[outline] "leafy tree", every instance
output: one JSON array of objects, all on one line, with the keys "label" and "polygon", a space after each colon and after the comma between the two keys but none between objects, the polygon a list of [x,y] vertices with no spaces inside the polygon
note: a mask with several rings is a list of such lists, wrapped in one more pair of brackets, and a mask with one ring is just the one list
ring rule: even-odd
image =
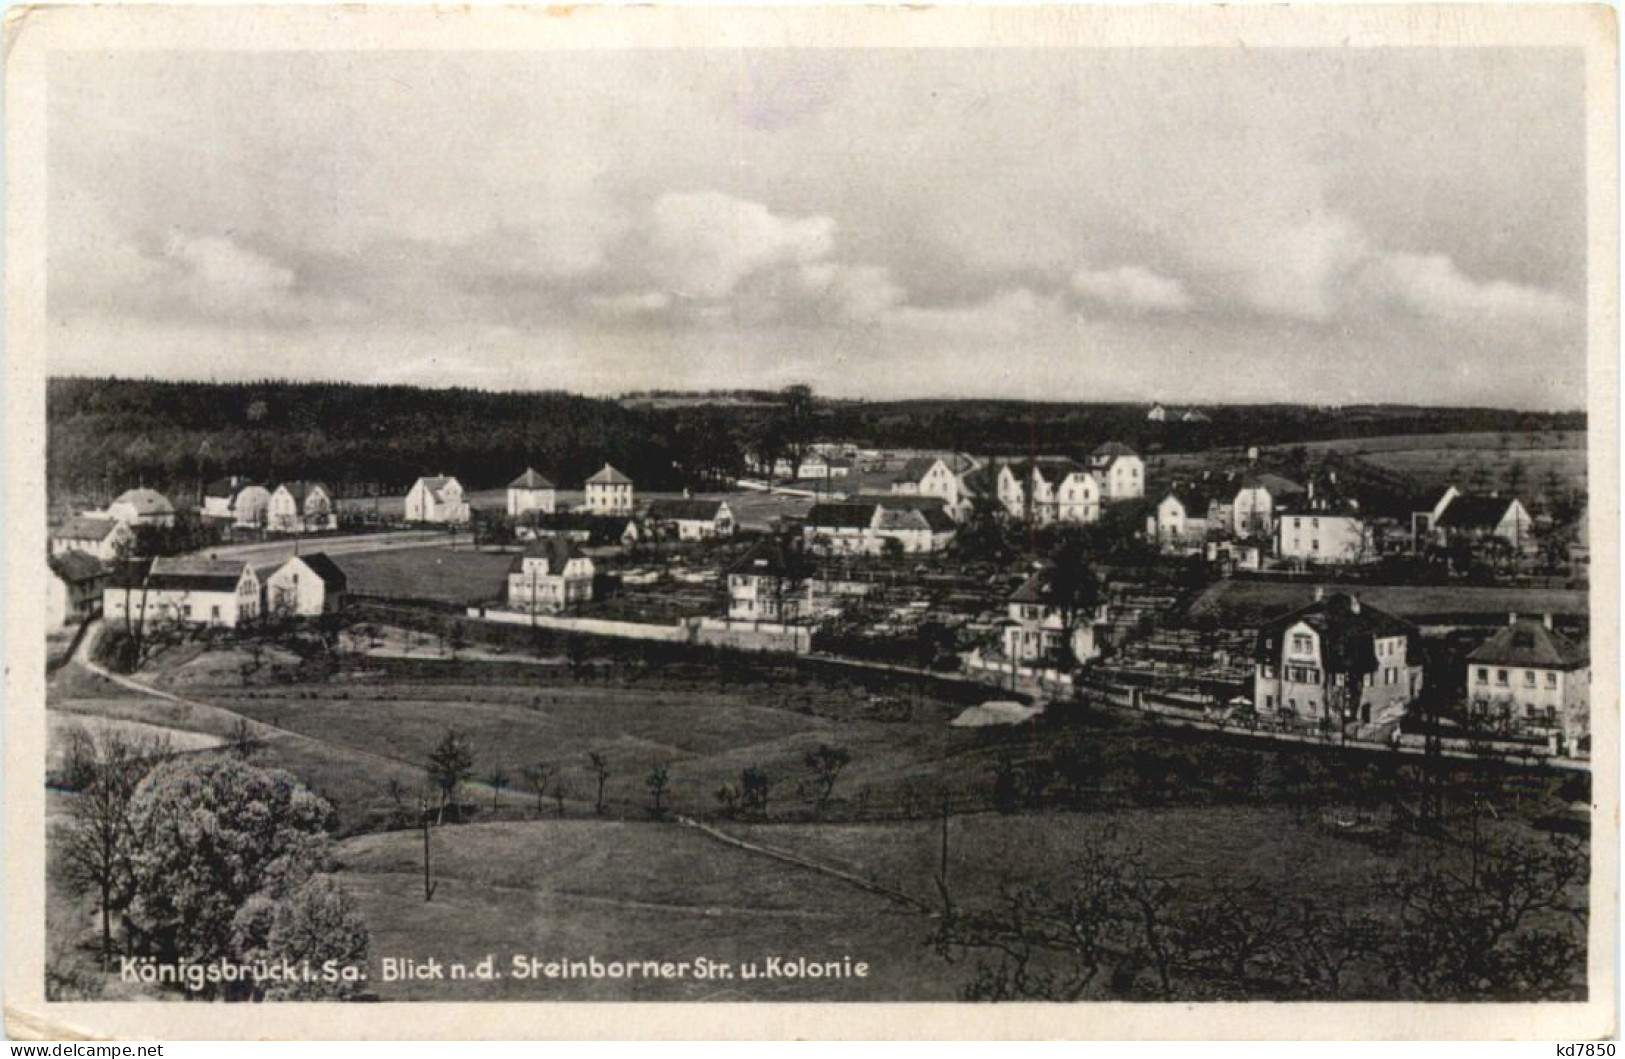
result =
[{"label": "leafy tree", "polygon": [[492,790],[492,807],[494,813],[498,808],[500,795],[511,783],[511,778],[505,770],[499,768],[492,771],[487,777],[486,781]]},{"label": "leafy tree", "polygon": [[664,800],[669,788],[669,767],[663,763],[653,767],[645,779],[645,785],[650,794],[652,815],[658,820],[664,817]]},{"label": "leafy tree", "polygon": [[[363,992],[365,979],[360,976],[367,963],[370,938],[355,901],[332,875],[314,875],[279,901],[263,893],[252,896],[233,919],[234,944],[244,962],[309,964],[313,977],[270,981],[260,986],[258,992],[266,1000],[326,1000],[355,998]],[[332,980],[321,973],[331,967],[337,974]]]},{"label": "leafy tree", "polygon": [[459,789],[473,775],[474,761],[472,745],[469,739],[456,729],[447,729],[441,740],[428,756],[427,770],[431,781],[440,793],[437,821],[443,823],[446,807],[455,805]]},{"label": "leafy tree", "polygon": [[821,811],[828,802],[841,771],[850,763],[851,753],[844,747],[822,744],[804,754],[804,763],[812,777],[817,797],[817,806]]},{"label": "leafy tree", "polygon": [[740,811],[753,812],[765,817],[768,810],[768,802],[771,783],[769,776],[760,766],[752,765],[742,770],[738,789]]}]

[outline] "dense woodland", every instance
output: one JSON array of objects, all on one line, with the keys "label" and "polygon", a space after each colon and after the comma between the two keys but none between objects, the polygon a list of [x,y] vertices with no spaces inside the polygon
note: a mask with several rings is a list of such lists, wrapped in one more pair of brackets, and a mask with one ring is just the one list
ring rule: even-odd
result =
[{"label": "dense woodland", "polygon": [[1139,404],[1030,403],[999,400],[859,402],[820,399],[804,386],[773,394],[752,392],[707,405],[702,397],[668,406],[592,398],[558,392],[510,392],[278,381],[219,383],[103,378],[56,378],[48,384],[49,482],[52,498],[103,501],[137,483],[159,488],[182,503],[195,502],[205,482],[229,473],[270,482],[306,478],[327,482],[340,496],[400,493],[420,474],[453,473],[471,490],[501,486],[529,465],[571,489],[608,460],[651,491],[705,485],[741,471],[747,457],[796,457],[812,441],[835,438],[886,447],[950,447],[982,454],[1017,452],[1077,453],[1107,439],[1122,440],[1148,452],[1402,433],[1584,429],[1584,413],[1528,413],[1490,409],[1447,409],[1401,406],[1216,406],[1202,409],[1211,421],[1151,423]]}]

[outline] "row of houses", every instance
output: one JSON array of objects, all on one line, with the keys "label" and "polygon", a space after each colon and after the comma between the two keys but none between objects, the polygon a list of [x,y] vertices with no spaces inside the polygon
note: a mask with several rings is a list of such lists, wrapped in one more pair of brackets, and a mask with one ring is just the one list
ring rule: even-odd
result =
[{"label": "row of houses", "polygon": [[915,458],[908,461],[891,485],[894,494],[930,496],[942,499],[945,513],[958,522],[968,517],[977,498],[989,488],[1008,517],[1041,525],[1060,523],[1088,524],[1098,521],[1106,504],[1143,499],[1147,483],[1143,459],[1124,443],[1107,442],[1081,460],[1060,456],[1002,457],[983,462],[959,453]]},{"label": "row of houses", "polygon": [[[96,576],[101,614],[111,624],[133,623],[145,627],[156,624],[224,628],[239,628],[267,615],[278,617],[314,617],[339,610],[348,591],[348,578],[338,564],[323,552],[290,557],[263,578],[249,562],[192,556],[128,561],[114,566],[98,565]],[[63,615],[65,621],[81,620],[89,612]],[[81,598],[80,608],[89,606],[89,600]],[[61,562],[53,559],[53,570]]]}]

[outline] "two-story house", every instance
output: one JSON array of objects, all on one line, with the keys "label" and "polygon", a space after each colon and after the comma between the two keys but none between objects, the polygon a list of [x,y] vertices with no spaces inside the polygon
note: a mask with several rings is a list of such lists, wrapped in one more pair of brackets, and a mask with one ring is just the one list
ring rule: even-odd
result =
[{"label": "two-story house", "polygon": [[337,523],[333,500],[325,487],[318,483],[306,481],[294,481],[280,484],[270,497],[268,506],[267,525],[270,530],[291,533],[321,532],[336,529]]},{"label": "two-story house", "polygon": [[531,541],[510,565],[506,598],[511,609],[528,613],[560,613],[578,604],[592,601],[595,569],[593,562],[570,542],[556,538]]},{"label": "two-story house", "polygon": [[70,550],[50,556],[48,561],[51,576],[47,583],[46,601],[47,621],[54,625],[75,624],[98,612],[110,572],[106,564],[91,554],[82,551]]},{"label": "two-story house", "polygon": [[217,519],[229,519],[232,524],[239,527],[266,527],[271,493],[265,486],[237,476],[230,476],[210,482],[205,489],[202,509],[205,516]]},{"label": "two-story house", "polygon": [[1061,655],[1065,644],[1071,661],[1080,663],[1092,660],[1100,655],[1099,629],[1106,621],[1106,604],[1081,608],[1068,601],[1058,589],[1052,569],[1046,567],[1033,573],[1007,600],[1007,619],[1004,624],[1003,643],[1005,658],[1020,665],[1053,668],[1057,662],[1066,661]]},{"label": "two-story house", "polygon": [[1166,491],[1147,520],[1147,534],[1156,544],[1159,550],[1167,554],[1188,554],[1201,551],[1207,539],[1211,496],[1198,487],[1187,483],[1177,483]]},{"label": "two-story house", "polygon": [[266,612],[273,617],[315,617],[342,609],[344,597],[348,589],[348,577],[335,561],[325,553],[318,552],[293,556],[266,578]]},{"label": "two-story house", "polygon": [[1255,538],[1267,541],[1273,537],[1276,509],[1294,502],[1306,495],[1304,488],[1297,483],[1276,474],[1262,473],[1244,477],[1230,503],[1231,531],[1237,538]]},{"label": "two-story house", "polygon": [[111,623],[128,621],[141,624],[164,623],[235,628],[256,620],[260,614],[262,585],[253,567],[246,562],[186,557],[154,559],[143,575],[135,565],[128,566],[115,583],[110,582],[103,592],[103,615]]},{"label": "two-story house", "polygon": [[418,478],[406,496],[404,507],[406,521],[418,523],[465,524],[470,521],[470,511],[462,486],[456,478],[448,476],[430,476]]},{"label": "two-story house", "polygon": [[1001,503],[1011,517],[1043,525],[1059,522],[1083,524],[1095,522],[1100,517],[1101,489],[1099,480],[1085,465],[1066,457],[1039,457],[1035,459],[1002,462],[996,481],[996,492]]},{"label": "two-story house", "polygon": [[1284,505],[1275,511],[1275,552],[1279,557],[1302,563],[1343,565],[1371,561],[1375,553],[1372,526],[1354,501],[1310,496]]},{"label": "two-story house", "polygon": [[1589,733],[1589,695],[1591,680],[1588,655],[1584,647],[1553,629],[1550,618],[1523,617],[1513,614],[1507,624],[1466,656],[1466,695],[1469,712],[1476,717],[1512,731],[1559,736],[1564,747],[1573,748]]},{"label": "two-story house", "polygon": [[1145,473],[1143,460],[1127,445],[1117,442],[1108,442],[1097,447],[1088,457],[1088,468],[1099,481],[1100,499],[1109,502],[1139,499],[1145,496]]},{"label": "two-story house", "polygon": [[631,479],[607,462],[601,470],[587,479],[585,483],[585,498],[586,508],[590,513],[604,515],[631,515],[634,510],[634,485]]},{"label": "two-story house", "polygon": [[169,500],[157,491],[144,487],[126,491],[108,505],[104,515],[124,522],[134,527],[146,525],[157,526],[171,526],[175,519],[175,509]]},{"label": "two-story house", "polygon": [[517,518],[531,512],[550,514],[555,513],[557,502],[556,487],[551,481],[530,467],[526,471],[508,484],[506,494],[506,508],[508,516]]},{"label": "two-story house", "polygon": [[785,542],[771,538],[757,543],[727,570],[728,620],[735,622],[757,622],[775,624],[795,624],[807,616],[807,585],[811,570],[803,557]]},{"label": "two-story house", "polygon": [[73,551],[86,553],[106,563],[122,557],[134,549],[136,542],[136,535],[129,525],[116,519],[83,516],[70,519],[50,535],[51,555],[59,555]]},{"label": "two-story house", "polygon": [[1340,593],[1325,595],[1317,588],[1314,603],[1268,622],[1259,633],[1255,658],[1254,707],[1259,714],[1317,721],[1330,726],[1354,723],[1379,725],[1398,721],[1423,684],[1419,634],[1413,625],[1361,602],[1356,596]]}]

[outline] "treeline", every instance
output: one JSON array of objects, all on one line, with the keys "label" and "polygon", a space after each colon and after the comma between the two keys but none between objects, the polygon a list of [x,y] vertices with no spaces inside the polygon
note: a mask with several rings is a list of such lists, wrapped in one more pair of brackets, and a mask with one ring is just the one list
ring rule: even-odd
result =
[{"label": "treeline", "polygon": [[511,392],[279,381],[216,383],[98,378],[57,378],[48,383],[48,476],[52,495],[108,497],[138,483],[160,489],[180,501],[195,501],[204,483],[230,473],[270,482],[306,478],[325,482],[341,496],[403,492],[420,474],[455,474],[470,490],[501,486],[531,465],[565,488],[576,488],[607,460],[631,476],[642,489],[673,489],[736,474],[744,460],[735,417],[713,408],[627,409],[616,402],[556,392]]}]

